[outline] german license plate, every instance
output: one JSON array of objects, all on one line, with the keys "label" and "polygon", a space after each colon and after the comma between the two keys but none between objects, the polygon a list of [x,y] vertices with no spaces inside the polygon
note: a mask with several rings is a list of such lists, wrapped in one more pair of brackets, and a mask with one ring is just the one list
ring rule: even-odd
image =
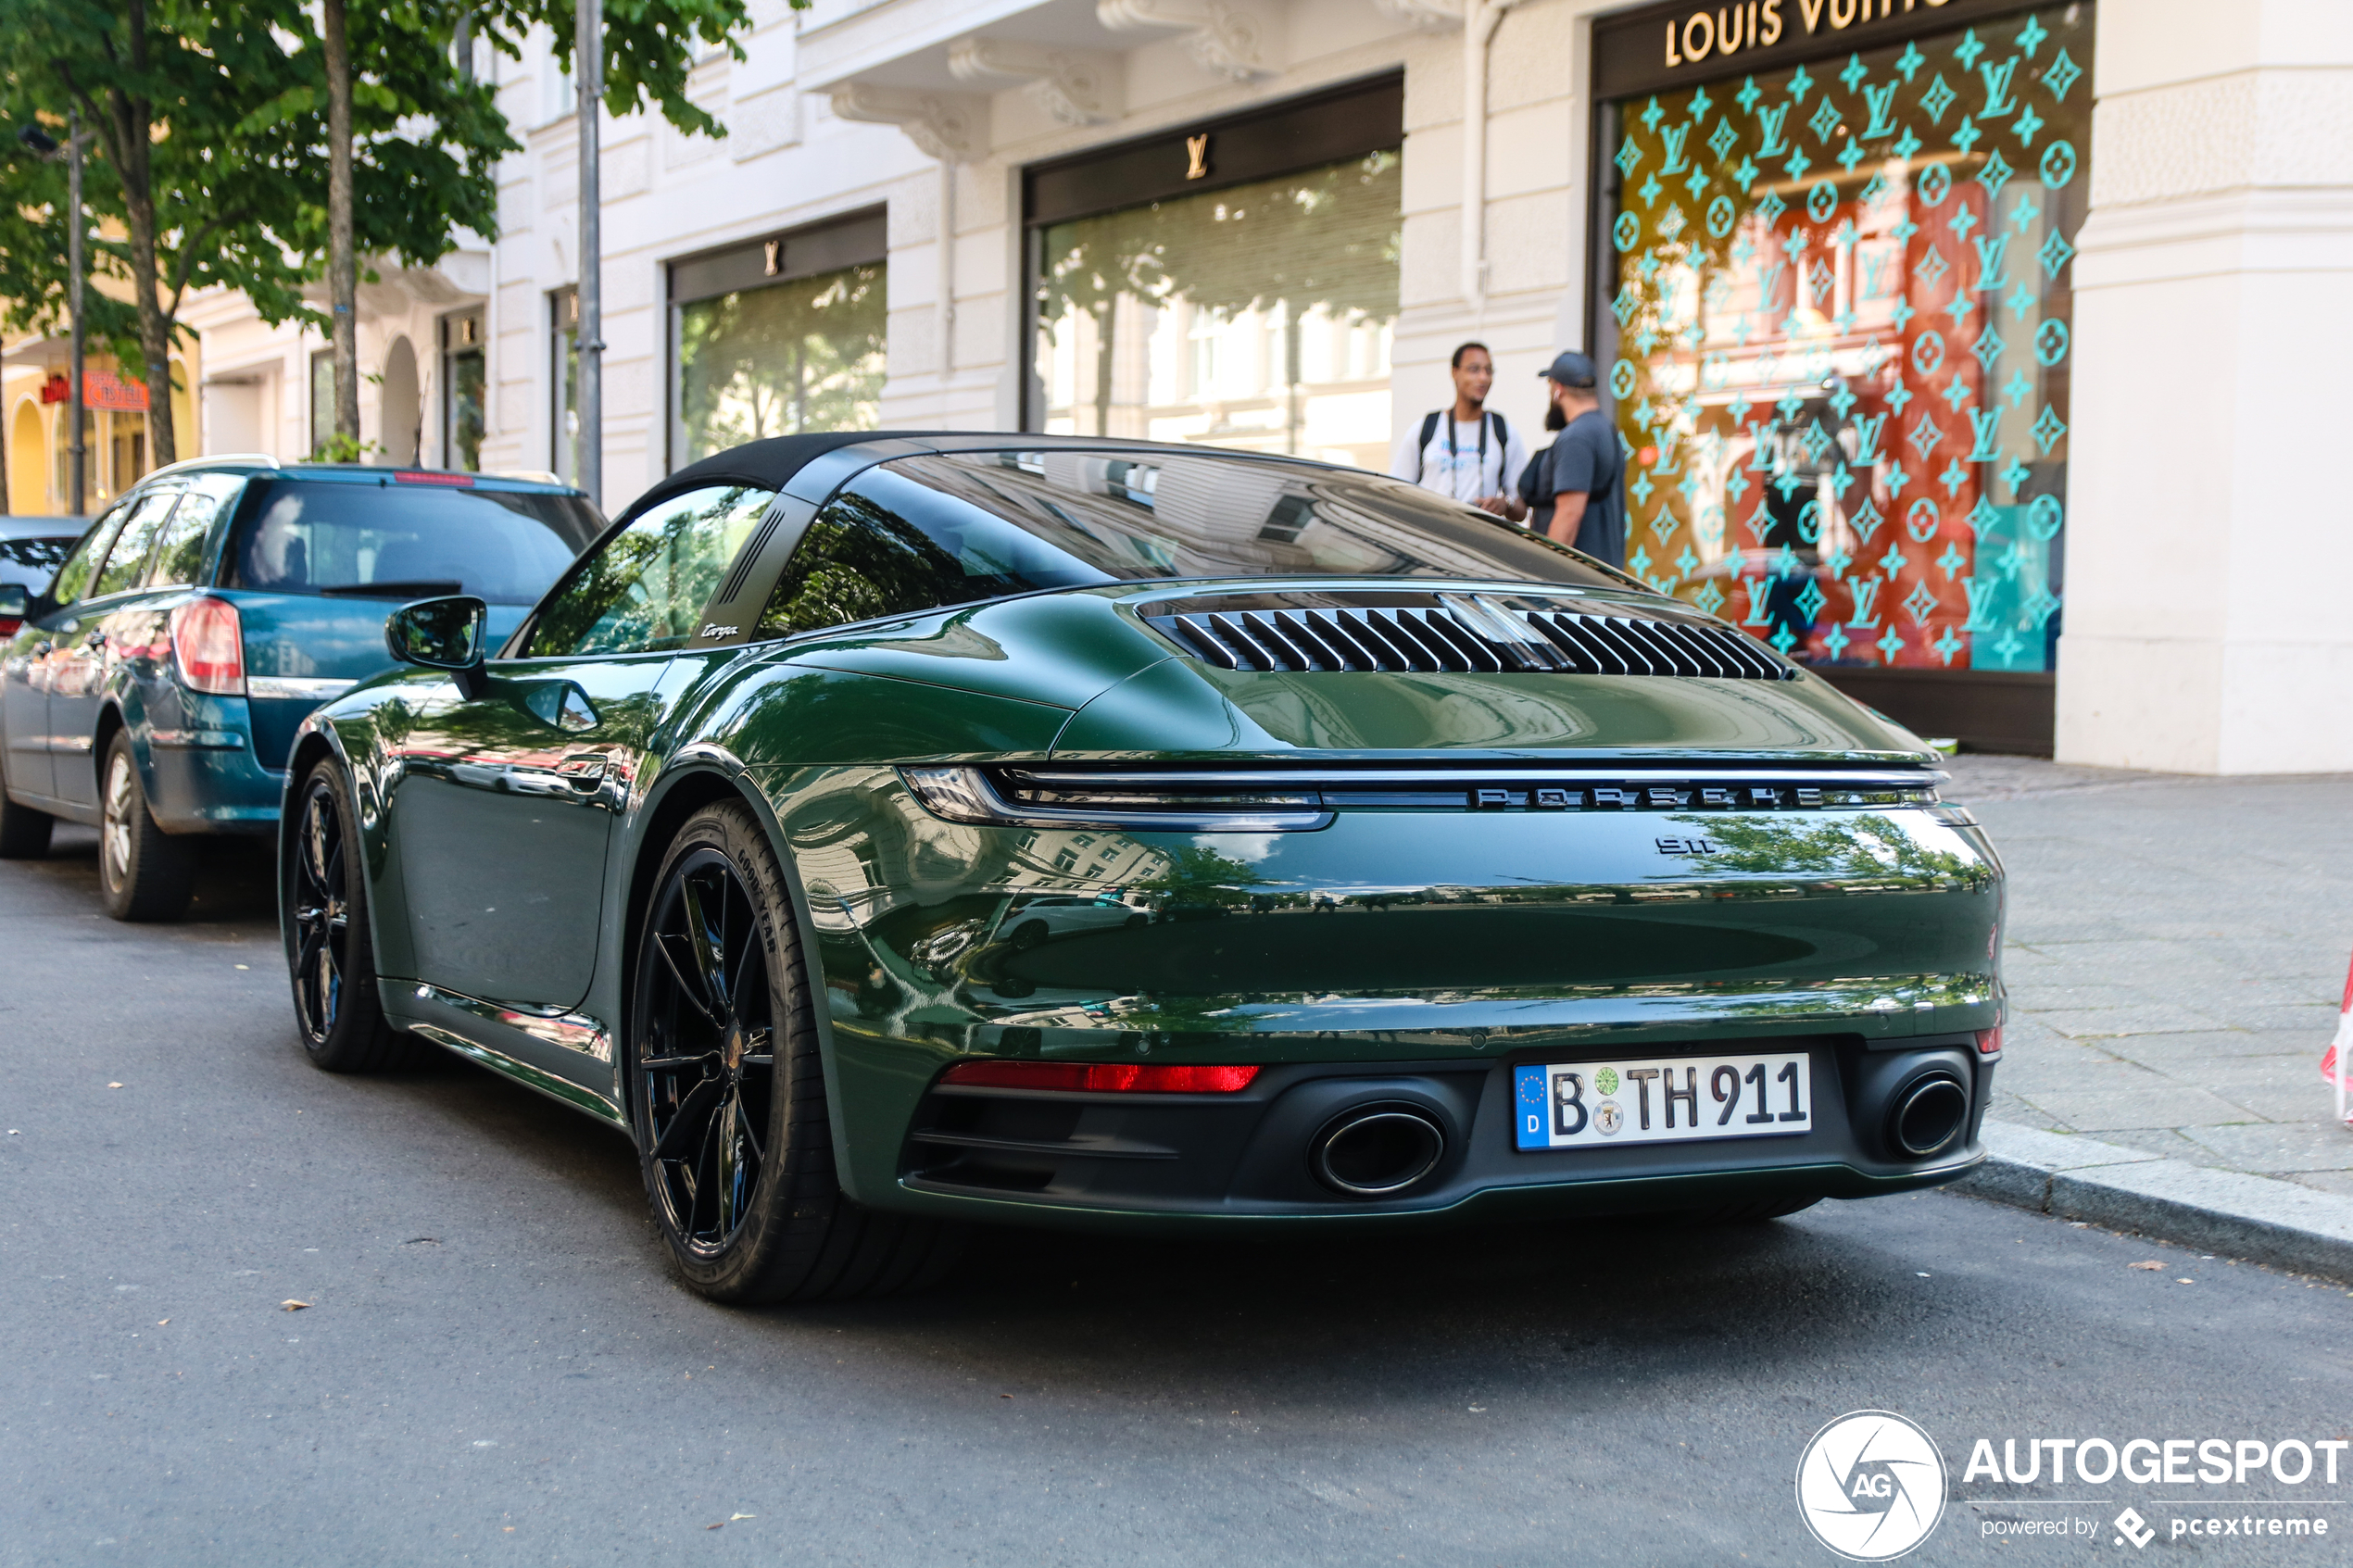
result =
[{"label": "german license plate", "polygon": [[1809,1132],[1813,1107],[1808,1057],[1805,1053],[1528,1064],[1516,1069],[1516,1147],[1525,1150],[1783,1135]]}]

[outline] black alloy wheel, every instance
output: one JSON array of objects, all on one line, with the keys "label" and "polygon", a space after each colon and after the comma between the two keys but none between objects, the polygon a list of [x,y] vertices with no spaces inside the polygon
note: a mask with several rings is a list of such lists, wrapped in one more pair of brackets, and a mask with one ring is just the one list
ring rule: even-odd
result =
[{"label": "black alloy wheel", "polygon": [[722,849],[698,847],[674,867],[648,931],[648,952],[658,960],[643,980],[648,1005],[637,1063],[639,1092],[653,1141],[646,1155],[666,1229],[697,1257],[718,1258],[742,1231],[774,1138],[774,1067],[772,988],[749,893]]},{"label": "black alloy wheel", "polygon": [[837,1299],[922,1286],[944,1273],[961,1248],[961,1235],[934,1222],[875,1212],[842,1196],[837,1179],[810,977],[782,867],[757,819],[742,804],[708,806],[687,820],[663,859],[640,927],[626,1039],[627,1086],[650,1209],[677,1266],[698,1291],[717,1300],[746,1303]]},{"label": "black alloy wheel", "polygon": [[285,844],[281,874],[282,909],[285,911],[288,958],[297,1020],[306,1051],[315,1064],[330,1072],[371,1072],[409,1065],[419,1054],[414,1038],[395,1029],[382,1014],[366,899],[358,879],[358,847],[347,784],[338,765],[331,759],[315,765],[299,794],[296,833]]}]

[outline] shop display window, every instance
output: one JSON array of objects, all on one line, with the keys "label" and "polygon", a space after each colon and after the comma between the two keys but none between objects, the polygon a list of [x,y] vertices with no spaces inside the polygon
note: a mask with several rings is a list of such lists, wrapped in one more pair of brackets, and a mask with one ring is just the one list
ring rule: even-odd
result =
[{"label": "shop display window", "polygon": [[1294,173],[1040,225],[1033,230],[1034,354],[1030,427],[1050,433],[1121,436],[1291,454],[1378,469],[1385,466],[1390,436],[1390,350],[1399,295],[1402,158],[1390,147]]},{"label": "shop display window", "polygon": [[747,441],[801,433],[865,430],[876,427],[887,367],[887,266],[875,261],[729,292],[675,307],[677,386],[673,462],[678,466]]},{"label": "shop display window", "polygon": [[1775,70],[1731,74],[1688,89],[1619,98],[1601,109],[1596,332],[1628,466],[1629,568],[1656,587],[1732,620],[1797,659],[1818,666],[2048,671],[2063,617],[2073,257],[2088,202],[2093,6],[2079,3]]}]

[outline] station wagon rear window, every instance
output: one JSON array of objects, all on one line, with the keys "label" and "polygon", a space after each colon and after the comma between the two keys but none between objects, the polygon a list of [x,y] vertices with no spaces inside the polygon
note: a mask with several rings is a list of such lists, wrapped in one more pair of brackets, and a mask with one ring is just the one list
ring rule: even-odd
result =
[{"label": "station wagon rear window", "polygon": [[224,561],[223,585],[278,593],[408,600],[465,592],[495,604],[532,605],[602,528],[595,511],[576,496],[465,486],[324,482],[289,478],[257,482],[246,497]]}]

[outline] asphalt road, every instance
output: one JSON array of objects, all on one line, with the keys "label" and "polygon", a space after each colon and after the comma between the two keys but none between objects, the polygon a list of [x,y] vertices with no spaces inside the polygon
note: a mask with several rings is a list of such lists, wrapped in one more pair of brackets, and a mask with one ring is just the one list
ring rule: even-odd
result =
[{"label": "asphalt road", "polygon": [[[1976,1437],[2344,1438],[2353,1419],[2353,1304],[2345,1290],[1943,1194],[1822,1208],[1775,1224],[1707,1231],[1619,1223],[1369,1246],[1156,1248],[992,1233],[948,1284],[923,1298],[810,1311],[730,1311],[690,1296],[665,1271],[626,1146],[573,1113],[454,1060],[420,1075],[370,1082],[319,1074],[296,1052],[264,866],[226,856],[194,919],[170,928],[117,926],[98,913],[91,838],[72,834],[50,862],[0,866],[0,1563],[283,1564],[1460,1564],[1831,1562],[1802,1528],[1792,1483],[1806,1438],[1843,1411],[1892,1408],[1922,1424],[1951,1466],[1951,1507],[1913,1562],[2175,1560],[2312,1564],[2353,1556],[2353,1456],[2306,1484],[2009,1486],[1961,1474]],[[2172,1520],[2227,1513],[2257,1529],[2272,1515],[2330,1520],[2328,1537],[2171,1536]],[[2092,1535],[1998,1537],[1989,1521],[2083,1519]],[[2120,1543],[2108,1522],[2130,1502],[2159,1530],[2146,1551]]]}]

